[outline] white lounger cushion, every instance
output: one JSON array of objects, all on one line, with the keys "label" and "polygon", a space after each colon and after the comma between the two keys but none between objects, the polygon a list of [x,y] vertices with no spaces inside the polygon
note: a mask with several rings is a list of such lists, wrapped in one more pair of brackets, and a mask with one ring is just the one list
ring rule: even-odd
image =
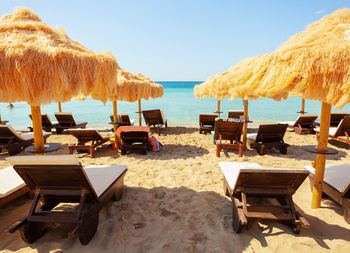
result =
[{"label": "white lounger cushion", "polygon": [[248,134],[247,135],[248,140],[249,139],[256,140],[257,134],[258,133],[250,133]]},{"label": "white lounger cushion", "polygon": [[130,119],[130,124],[133,125],[134,125],[135,121],[135,119]]},{"label": "white lounger cushion", "polygon": [[[30,132],[32,133],[24,133],[20,135],[23,139],[27,140],[35,138],[34,137],[34,133]],[[51,133],[45,132],[43,132],[43,136],[45,136],[43,137],[51,135]]]},{"label": "white lounger cushion", "polygon": [[99,166],[93,165],[84,168],[84,170],[89,181],[97,196],[100,197],[109,186],[126,170],[127,166],[123,165],[101,165]]},{"label": "white lounger cushion", "polygon": [[13,168],[14,167],[10,166],[0,170],[0,198],[3,198],[20,189],[26,185],[24,181],[22,179]]},{"label": "white lounger cushion", "polygon": [[[330,127],[329,130],[329,134],[330,136],[334,136],[337,130],[337,127]],[[314,129],[315,132],[319,132],[320,130],[320,128],[318,127]]]},{"label": "white lounger cushion", "polygon": [[7,161],[13,165],[65,165],[80,165],[80,163],[78,159],[73,155],[46,155],[44,156],[18,156],[10,157],[6,158]]},{"label": "white lounger cushion", "polygon": [[[345,191],[348,184],[350,184],[350,165],[327,165],[325,169],[324,180],[326,183],[330,185],[336,189],[341,193]],[[305,166],[305,169],[309,170],[311,173],[315,174],[315,169],[311,166]]]},{"label": "white lounger cushion", "polygon": [[261,167],[259,164],[255,163],[237,162],[219,162],[219,165],[231,190],[234,190],[235,187],[240,173],[242,170],[253,169],[258,169],[262,171],[265,171],[270,172],[271,170],[276,171],[283,171],[292,172],[296,171],[300,172],[305,170],[296,169],[282,168],[271,168]]}]

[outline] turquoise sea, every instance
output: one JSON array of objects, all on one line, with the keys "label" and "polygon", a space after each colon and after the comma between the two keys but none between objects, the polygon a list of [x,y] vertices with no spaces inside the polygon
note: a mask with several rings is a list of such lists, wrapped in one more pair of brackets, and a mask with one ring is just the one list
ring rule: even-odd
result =
[{"label": "turquoise sea", "polygon": [[[213,98],[197,99],[194,97],[193,90],[194,85],[202,83],[201,81],[193,82],[176,81],[176,82],[161,81],[157,83],[164,85],[164,96],[161,98],[146,100],[142,100],[142,109],[154,109],[159,108],[163,110],[165,116],[170,124],[198,123],[198,114],[203,113],[214,113],[217,109],[217,100]],[[260,99],[253,101],[249,101],[249,116],[252,121],[283,121],[296,119],[301,108],[301,98],[292,97],[286,100],[279,101],[275,101],[271,99]],[[89,126],[108,125],[109,119],[109,115],[112,114],[112,102],[104,103],[89,98],[84,101],[71,101],[62,104],[62,112],[72,112],[77,121],[87,121]],[[26,103],[14,103],[14,107],[11,111],[6,103],[0,103],[1,120],[8,120],[9,124],[19,129],[25,128],[31,125],[31,121],[28,115],[30,114],[30,106]],[[138,119],[137,111],[138,107],[137,102],[133,103],[117,101],[118,113],[128,113],[132,119]],[[228,110],[243,110],[242,99],[232,100],[226,99],[221,101],[221,111],[223,111],[222,117],[227,117]],[[307,112],[313,114],[320,114],[321,106],[321,102],[307,100],[305,107]],[[52,121],[56,121],[53,113],[58,111],[58,105],[55,103],[40,107],[42,112],[48,114]],[[339,111],[346,111],[350,112],[350,105],[347,105]]]}]

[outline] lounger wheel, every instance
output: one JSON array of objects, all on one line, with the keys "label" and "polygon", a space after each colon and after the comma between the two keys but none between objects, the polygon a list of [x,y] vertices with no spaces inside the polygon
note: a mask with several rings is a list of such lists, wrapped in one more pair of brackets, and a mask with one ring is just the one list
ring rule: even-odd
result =
[{"label": "lounger wheel", "polygon": [[233,230],[237,233],[241,233],[243,228],[244,228],[244,226],[240,221],[238,213],[238,208],[234,207],[233,206],[232,220],[232,224]]},{"label": "lounger wheel", "polygon": [[280,153],[285,154],[287,154],[287,146],[285,145],[280,145],[279,148]]},{"label": "lounger wheel", "polygon": [[257,147],[257,153],[260,155],[264,155],[264,151],[265,147],[264,145],[257,145],[256,149]]},{"label": "lounger wheel", "polygon": [[20,235],[23,240],[24,241],[29,244],[33,243],[35,241],[42,236],[45,231],[45,223],[39,222],[32,222],[26,221],[26,223],[19,229],[20,231]]},{"label": "lounger wheel", "polygon": [[81,244],[85,245],[89,243],[91,241],[95,234],[96,234],[99,222],[99,214],[96,210],[92,209],[93,210],[86,211],[82,218],[81,223],[79,227],[79,231],[78,234]]}]

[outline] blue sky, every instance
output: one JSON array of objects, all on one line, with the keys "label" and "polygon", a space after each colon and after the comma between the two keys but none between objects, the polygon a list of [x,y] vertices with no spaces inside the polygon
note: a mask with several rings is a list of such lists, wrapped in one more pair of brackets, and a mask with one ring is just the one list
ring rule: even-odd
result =
[{"label": "blue sky", "polygon": [[224,71],[244,58],[273,51],[291,36],[305,29],[307,25],[340,8],[350,7],[350,2],[346,0],[295,0],[291,1],[225,0],[130,0],[124,1],[108,0],[34,0],[30,1],[2,0],[0,4],[0,15],[11,13],[15,7],[22,6],[30,8],[40,16],[44,22],[54,27],[63,27],[71,38],[98,52],[109,50],[115,55],[121,67],[132,72],[141,72],[154,80],[163,81],[169,80],[177,81],[205,80],[208,76]]}]

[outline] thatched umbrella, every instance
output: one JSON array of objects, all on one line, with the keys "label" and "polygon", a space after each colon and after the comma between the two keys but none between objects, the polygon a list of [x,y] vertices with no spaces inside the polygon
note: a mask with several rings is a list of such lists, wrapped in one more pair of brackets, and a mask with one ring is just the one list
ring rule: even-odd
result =
[{"label": "thatched umbrella", "polygon": [[322,101],[322,106],[320,132],[317,151],[315,179],[313,190],[312,208],[319,208],[321,201],[323,180],[328,139],[331,105],[341,108],[350,101],[350,9],[343,9],[335,12],[308,26],[306,30],[294,36],[278,48],[276,52],[245,59],[222,74],[221,82],[226,82],[230,86],[231,100],[239,97],[247,99],[255,99],[261,97],[272,98],[277,100],[284,99],[293,94],[304,98]]},{"label": "thatched umbrella", "polygon": [[108,98],[113,101],[114,115],[114,120],[116,123],[117,112],[117,108],[116,101],[119,100],[123,101],[134,102],[138,101],[139,124],[141,127],[141,99],[157,98],[163,96],[163,86],[159,84],[155,83],[147,77],[139,73],[135,74],[122,69],[118,69],[117,74],[117,83],[118,81],[117,89],[117,93],[112,95]]},{"label": "thatched umbrella", "polygon": [[40,105],[55,102],[63,102],[81,94],[102,100],[109,92],[115,92],[116,72],[118,65],[114,57],[109,53],[97,54],[69,38],[63,29],[53,29],[41,21],[40,17],[28,9],[18,8],[11,14],[3,16],[0,21],[0,102],[15,102],[26,101],[31,107],[32,113],[35,144],[35,149],[39,151],[44,150],[41,119]]}]

